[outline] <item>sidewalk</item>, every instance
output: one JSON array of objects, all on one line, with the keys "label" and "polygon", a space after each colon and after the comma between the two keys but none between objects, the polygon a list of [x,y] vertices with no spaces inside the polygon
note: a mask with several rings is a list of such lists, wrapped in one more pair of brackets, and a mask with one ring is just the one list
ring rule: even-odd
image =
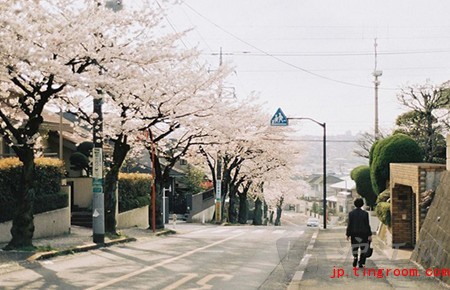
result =
[{"label": "sidewalk", "polygon": [[372,290],[399,289],[449,289],[433,277],[426,277],[424,270],[409,260],[412,251],[388,249],[375,235],[372,245],[374,249],[373,257],[367,259],[366,268],[354,270],[352,266],[353,258],[351,252],[350,244],[345,238],[345,227],[332,227],[325,230],[321,229],[314,235],[293,279],[287,289],[294,290],[298,289],[305,290],[328,289],[339,290],[368,289]]},{"label": "sidewalk", "polygon": [[76,252],[88,251],[97,248],[110,246],[116,244],[129,242],[137,240],[150,239],[162,235],[174,233],[172,225],[167,225],[165,229],[157,231],[154,234],[151,230],[137,227],[119,230],[122,236],[115,239],[110,239],[106,236],[104,245],[98,245],[93,242],[92,234],[92,229],[72,225],[70,234],[54,237],[38,239],[33,239],[33,245],[39,249],[33,252],[23,251],[5,251],[1,250],[8,244],[0,242],[0,275],[4,273],[11,272],[26,266],[30,266],[34,261],[47,259],[58,255],[69,254]]}]

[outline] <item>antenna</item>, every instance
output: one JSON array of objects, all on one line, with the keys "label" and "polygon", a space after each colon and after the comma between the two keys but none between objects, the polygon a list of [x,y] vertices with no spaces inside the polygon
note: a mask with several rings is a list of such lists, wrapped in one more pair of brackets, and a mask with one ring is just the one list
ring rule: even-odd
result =
[{"label": "antenna", "polygon": [[378,122],[379,124],[378,115],[378,88],[381,82],[377,79],[382,75],[382,70],[377,70],[377,46],[378,46],[377,42],[377,38],[375,38],[374,41],[374,52],[375,64],[373,74],[374,78],[375,92],[375,123],[374,134],[375,140],[377,140],[379,136],[379,131]]},{"label": "antenna", "polygon": [[374,71],[378,70],[377,69],[377,46],[378,46],[377,42],[377,38],[375,38],[374,41],[374,62],[375,60]]}]

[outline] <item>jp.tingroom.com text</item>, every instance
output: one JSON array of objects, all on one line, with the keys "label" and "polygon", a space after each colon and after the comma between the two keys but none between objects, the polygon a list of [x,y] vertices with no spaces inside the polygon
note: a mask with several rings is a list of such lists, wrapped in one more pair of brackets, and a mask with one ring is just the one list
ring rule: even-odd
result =
[{"label": "jp.tingroom.com text", "polygon": [[[366,268],[368,267],[360,268],[354,268],[350,271],[346,271],[344,268],[333,267],[332,273],[329,278],[343,278],[351,276],[360,277],[358,276],[365,277],[383,278],[388,277],[420,277],[421,275],[417,268]],[[450,276],[450,268],[426,268],[425,271],[425,276],[430,277],[446,277]]]}]

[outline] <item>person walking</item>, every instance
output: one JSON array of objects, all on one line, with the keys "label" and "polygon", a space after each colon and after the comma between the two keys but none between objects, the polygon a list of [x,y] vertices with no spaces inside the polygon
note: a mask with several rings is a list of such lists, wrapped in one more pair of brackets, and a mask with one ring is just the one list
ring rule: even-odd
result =
[{"label": "person walking", "polygon": [[[348,219],[348,223],[346,231],[347,241],[350,240],[351,241],[352,253],[354,258],[353,261],[353,267],[359,266],[359,268],[363,268],[365,264],[366,260],[366,253],[370,246],[369,242],[373,241],[372,240],[372,233],[369,222],[369,216],[367,212],[362,209],[364,202],[362,198],[358,198],[353,202],[356,208],[352,210],[349,214]],[[360,250],[359,257],[359,261],[358,258],[358,250]]]}]

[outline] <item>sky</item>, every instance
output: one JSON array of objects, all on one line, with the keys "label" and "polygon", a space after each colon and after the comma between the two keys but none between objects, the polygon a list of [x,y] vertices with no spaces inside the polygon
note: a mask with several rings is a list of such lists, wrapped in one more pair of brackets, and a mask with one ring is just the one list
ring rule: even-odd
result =
[{"label": "sky", "polygon": [[[407,109],[398,102],[397,95],[401,88],[409,85],[425,83],[428,79],[433,83],[440,84],[450,79],[450,1],[383,0],[186,0],[174,5],[160,0],[161,4],[169,9],[165,18],[166,28],[175,32],[192,29],[179,45],[185,48],[197,47],[202,52],[201,58],[210,64],[212,70],[220,65],[220,52],[222,48],[222,61],[234,67],[234,72],[227,80],[226,86],[240,99],[256,91],[267,113],[273,114],[280,107],[288,117],[308,117],[327,124],[327,134],[333,135],[366,132],[374,132],[375,95],[373,70],[382,70],[378,95],[379,117],[379,128],[388,133],[394,126],[396,117]],[[296,121],[295,128],[302,135],[322,135],[322,128],[309,121]],[[377,57],[375,62],[375,38],[377,43]]]}]

